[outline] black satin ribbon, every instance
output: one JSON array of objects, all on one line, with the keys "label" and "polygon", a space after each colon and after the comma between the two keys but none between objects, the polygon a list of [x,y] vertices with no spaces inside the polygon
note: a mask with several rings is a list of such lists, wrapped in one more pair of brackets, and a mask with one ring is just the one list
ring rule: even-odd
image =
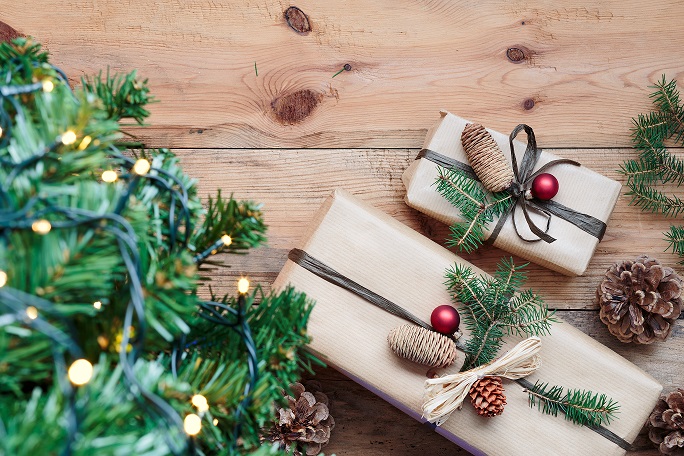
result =
[{"label": "black satin ribbon", "polygon": [[[507,218],[511,214],[514,229],[519,238],[526,242],[533,242],[544,241],[552,244],[556,239],[548,234],[551,216],[554,215],[576,226],[599,240],[603,238],[606,228],[606,223],[587,214],[581,213],[552,200],[546,201],[535,199],[527,199],[526,195],[532,184],[534,178],[556,165],[563,164],[569,164],[575,166],[582,166],[577,161],[566,159],[553,160],[534,171],[535,166],[541,155],[541,151],[537,148],[536,139],[532,128],[524,124],[520,124],[510,133],[509,140],[512,166],[515,178],[513,183],[507,190],[512,197],[514,201],[498,220],[489,237],[487,243],[491,244],[495,241],[504,225]],[[466,164],[428,149],[422,149],[416,159],[425,158],[443,167],[462,171],[469,177],[479,181],[472,168]],[[517,206],[521,207],[528,226],[537,239],[528,239],[522,236],[516,225],[515,212]],[[523,129],[528,136],[527,147],[519,167],[514,149],[513,140]],[[546,220],[546,228],[542,229],[534,223],[530,216],[529,211],[545,214]]]},{"label": "black satin ribbon", "polygon": [[[434,331],[432,327],[402,307],[383,297],[341,274],[329,266],[300,249],[295,248],[289,252],[288,259],[320,278],[347,291],[388,312],[424,328]],[[611,431],[601,426],[586,426],[627,451],[636,451],[637,447],[632,445]],[[535,386],[525,379],[513,380],[524,388],[529,389]],[[458,349],[465,352],[465,348],[458,340],[454,341]],[[436,425],[430,427],[434,429]]]}]

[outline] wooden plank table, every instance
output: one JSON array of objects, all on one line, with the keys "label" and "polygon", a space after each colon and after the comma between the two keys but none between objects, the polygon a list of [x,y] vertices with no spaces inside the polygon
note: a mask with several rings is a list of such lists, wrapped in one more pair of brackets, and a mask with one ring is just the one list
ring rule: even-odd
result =
[{"label": "wooden plank table", "polygon": [[[630,145],[630,118],[649,109],[648,86],[663,75],[684,81],[684,3],[679,0],[603,0],[598,2],[571,0],[460,1],[452,0],[303,0],[297,3],[267,0],[4,0],[0,2],[0,39],[23,33],[43,42],[72,80],[110,66],[115,72],[138,68],[162,103],[152,105],[151,128],[134,131],[151,146],[175,147],[190,175],[200,178],[200,192],[205,195],[219,187],[240,197],[263,201],[270,230],[270,246],[232,261],[232,268],[216,271],[214,286],[223,292],[233,288],[236,277],[244,274],[265,284],[271,283],[284,263],[287,251],[298,242],[318,206],[334,187],[348,189],[438,242],[445,240],[447,228],[405,206],[400,176],[419,148],[440,107],[504,132],[522,121],[535,127],[539,145],[619,180],[616,170],[624,158],[636,156]],[[672,221],[660,216],[642,213],[622,197],[585,277],[569,278],[531,265],[530,282],[564,318],[655,376],[668,390],[684,384],[684,320],[679,320],[669,340],[649,346],[622,345],[600,324],[592,297],[600,277],[611,263],[649,252],[673,267],[679,259],[664,250],[663,234]],[[326,452],[342,455],[466,454],[333,370],[321,369],[318,376],[334,400],[333,413],[338,424]],[[300,35],[286,25],[284,11],[294,4],[308,15],[311,31]],[[504,252],[491,248],[465,257],[490,273]],[[347,63],[351,68],[332,78]]]}]

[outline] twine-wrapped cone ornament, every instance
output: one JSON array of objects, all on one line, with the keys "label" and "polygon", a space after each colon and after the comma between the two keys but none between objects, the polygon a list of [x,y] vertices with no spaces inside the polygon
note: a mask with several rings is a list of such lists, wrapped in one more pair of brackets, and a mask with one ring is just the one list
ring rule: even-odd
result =
[{"label": "twine-wrapped cone ornament", "polygon": [[661,396],[658,403],[649,418],[647,425],[649,432],[649,438],[653,443],[657,445],[661,454],[679,456],[684,456],[684,389],[680,388],[668,394]]},{"label": "twine-wrapped cone ornament", "polygon": [[607,325],[610,332],[622,342],[627,343],[649,344],[658,339],[665,340],[670,334],[672,326],[681,313],[684,282],[673,269],[662,265],[656,259],[643,255],[632,261],[623,261],[610,267],[597,289],[596,298],[600,308],[600,320]]},{"label": "twine-wrapped cone ornament", "polygon": [[505,158],[502,151],[489,133],[481,124],[467,124],[463,131],[461,137],[462,144],[471,166],[485,188],[492,192],[500,192],[509,188],[514,179],[514,173],[511,167]]},{"label": "twine-wrapped cone ornament", "polygon": [[401,357],[420,364],[439,368],[446,367],[452,364],[456,358],[457,354],[457,350],[454,341],[445,335],[427,329],[416,325],[407,324],[398,327],[391,330],[388,336],[388,342],[393,352]]},{"label": "twine-wrapped cone ornament", "polygon": [[528,376],[541,366],[541,359],[538,354],[541,349],[541,339],[537,337],[531,337],[522,341],[501,357],[489,363],[467,371],[448,375],[434,379],[428,379],[425,384],[425,401],[422,408],[424,417],[430,422],[439,425],[445,422],[454,411],[461,408],[473,385],[484,377],[493,376],[516,380]]},{"label": "twine-wrapped cone ornament", "polygon": [[496,377],[486,376],[474,383],[470,389],[469,395],[471,399],[471,403],[479,415],[489,417],[497,416],[503,413],[506,402],[502,380],[500,377]]}]

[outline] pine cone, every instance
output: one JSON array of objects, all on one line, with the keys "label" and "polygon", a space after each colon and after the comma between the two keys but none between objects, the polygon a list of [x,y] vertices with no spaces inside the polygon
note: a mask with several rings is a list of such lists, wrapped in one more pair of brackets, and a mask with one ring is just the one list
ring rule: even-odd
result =
[{"label": "pine cone", "polygon": [[684,456],[684,389],[680,388],[668,394],[661,396],[658,403],[650,416],[647,425],[649,432],[649,437],[652,442],[658,446],[661,454],[680,456]]},{"label": "pine cone", "polygon": [[597,289],[597,302],[600,307],[600,319],[619,340],[625,343],[634,342],[640,344],[651,344],[655,339],[665,340],[671,332],[672,325],[681,313],[682,303],[681,295],[684,282],[672,268],[663,266],[656,260],[644,255],[633,261],[625,261],[611,266]]},{"label": "pine cone", "polygon": [[478,414],[482,416],[493,417],[502,414],[506,403],[506,399],[501,377],[484,377],[474,383],[470,390],[469,394],[471,398],[471,402]]},{"label": "pine cone", "polygon": [[278,418],[271,429],[268,429],[263,438],[270,441],[279,443],[281,448],[289,452],[291,451],[294,456],[313,455],[319,454],[323,446],[327,444],[335,424],[328,407],[329,403],[327,396],[320,391],[320,384],[316,382],[307,382],[308,392],[301,383],[295,383],[289,386],[294,396],[285,395],[288,403],[287,408],[278,408]]}]

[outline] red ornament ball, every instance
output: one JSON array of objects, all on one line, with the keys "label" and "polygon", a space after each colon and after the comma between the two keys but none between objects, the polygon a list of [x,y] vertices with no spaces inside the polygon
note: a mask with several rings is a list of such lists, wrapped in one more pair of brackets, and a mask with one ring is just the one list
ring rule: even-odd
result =
[{"label": "red ornament ball", "polygon": [[534,178],[531,189],[532,196],[540,200],[550,200],[556,195],[559,189],[559,184],[557,179],[552,174],[546,173],[542,173]]},{"label": "red ornament ball", "polygon": [[460,316],[457,310],[453,307],[449,305],[440,305],[434,309],[431,315],[431,324],[436,331],[446,335],[450,335],[456,332],[460,324]]}]

